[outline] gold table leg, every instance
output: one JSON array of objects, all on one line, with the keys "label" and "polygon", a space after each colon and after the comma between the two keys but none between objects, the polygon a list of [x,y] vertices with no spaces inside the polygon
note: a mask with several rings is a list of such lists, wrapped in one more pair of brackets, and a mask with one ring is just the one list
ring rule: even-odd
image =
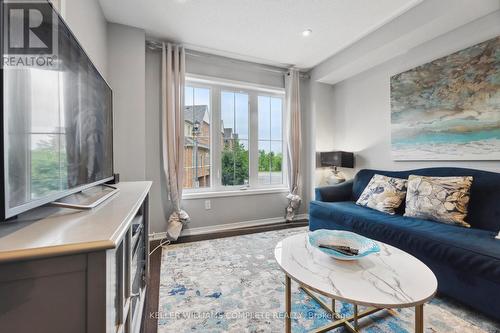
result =
[{"label": "gold table leg", "polygon": [[289,276],[285,274],[285,332],[287,333],[291,333],[291,280]]},{"label": "gold table leg", "polygon": [[424,304],[420,304],[415,307],[415,333],[423,333],[424,329],[424,321],[423,310]]},{"label": "gold table leg", "polygon": [[355,303],[353,306],[354,307],[353,324],[355,329],[357,330],[358,328],[358,307]]},{"label": "gold table leg", "polygon": [[[328,332],[335,328],[343,326],[345,328],[349,331],[354,333],[358,333],[358,320],[374,313],[381,311],[386,309],[374,308],[370,308],[366,310],[359,312],[358,306],[354,304],[354,314],[348,317],[342,318],[335,310],[335,301],[336,300],[332,299],[331,306],[327,304],[320,299],[304,286],[300,286],[301,289],[315,301],[326,311],[332,315],[333,320],[331,323],[313,330],[309,333],[323,333]],[[394,311],[389,311],[389,313],[394,314]],[[423,333],[423,331],[419,331],[418,333]]]}]

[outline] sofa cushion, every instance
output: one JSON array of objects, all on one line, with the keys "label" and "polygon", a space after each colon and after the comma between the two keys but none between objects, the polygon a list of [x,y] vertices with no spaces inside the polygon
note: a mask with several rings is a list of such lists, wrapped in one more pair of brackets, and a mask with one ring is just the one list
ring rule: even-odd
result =
[{"label": "sofa cushion", "polygon": [[473,179],[472,177],[431,177],[410,175],[408,181],[408,188],[406,200],[406,205],[405,216],[431,220],[451,224],[456,224],[467,228],[471,226],[465,220],[467,216],[468,206],[470,199],[470,189]]},{"label": "sofa cushion", "polygon": [[374,174],[380,174],[392,177],[403,178],[408,178],[410,174],[435,177],[464,176],[472,176],[474,180],[471,187],[467,222],[474,228],[482,229],[496,232],[497,234],[500,230],[500,192],[500,173],[491,172],[472,169],[445,167],[439,167],[437,168],[428,168],[405,171],[393,171],[371,170],[367,169],[361,170],[356,174],[353,184],[353,200],[356,201]]},{"label": "sofa cushion", "polygon": [[353,202],[335,202],[331,203],[312,201],[310,210],[311,220],[317,218],[330,220],[345,230],[349,230],[400,248],[422,259],[426,257],[435,262],[442,262],[460,271],[473,271],[485,278],[500,282],[500,241],[495,239],[495,232],[476,229],[466,229],[462,227],[397,215],[389,215],[373,210],[358,206]]},{"label": "sofa cushion", "polygon": [[372,178],[369,183],[360,196],[356,203],[358,205],[371,208],[383,212],[393,215],[396,213],[396,210],[404,200],[406,195],[408,180],[375,174]]}]

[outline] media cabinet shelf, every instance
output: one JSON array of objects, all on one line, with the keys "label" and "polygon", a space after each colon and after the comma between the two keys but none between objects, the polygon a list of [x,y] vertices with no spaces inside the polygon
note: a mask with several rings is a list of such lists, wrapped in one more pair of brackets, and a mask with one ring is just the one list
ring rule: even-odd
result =
[{"label": "media cabinet shelf", "polygon": [[152,182],[124,182],[117,184],[119,192],[94,209],[82,211],[56,207],[42,207],[21,215],[13,222],[0,222],[0,330],[12,333],[30,332],[45,333],[140,333],[149,271],[149,192]]}]

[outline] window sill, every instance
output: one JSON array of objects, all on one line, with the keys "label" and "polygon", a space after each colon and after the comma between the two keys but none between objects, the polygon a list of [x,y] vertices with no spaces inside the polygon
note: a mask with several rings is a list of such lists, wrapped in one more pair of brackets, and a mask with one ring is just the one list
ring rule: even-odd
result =
[{"label": "window sill", "polygon": [[262,188],[254,189],[236,190],[214,191],[209,191],[193,192],[183,193],[182,200],[191,200],[208,198],[225,197],[245,196],[250,195],[270,194],[277,193],[286,193],[289,191],[288,188],[282,187],[277,188]]}]

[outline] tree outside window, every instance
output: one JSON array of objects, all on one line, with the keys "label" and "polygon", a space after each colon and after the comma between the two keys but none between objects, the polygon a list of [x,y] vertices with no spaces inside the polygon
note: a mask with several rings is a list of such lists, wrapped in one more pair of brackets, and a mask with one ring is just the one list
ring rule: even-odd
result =
[{"label": "tree outside window", "polygon": [[223,137],[221,155],[222,185],[227,186],[248,185],[249,181],[249,101],[248,94],[235,92],[222,91],[221,96],[222,133]]}]

